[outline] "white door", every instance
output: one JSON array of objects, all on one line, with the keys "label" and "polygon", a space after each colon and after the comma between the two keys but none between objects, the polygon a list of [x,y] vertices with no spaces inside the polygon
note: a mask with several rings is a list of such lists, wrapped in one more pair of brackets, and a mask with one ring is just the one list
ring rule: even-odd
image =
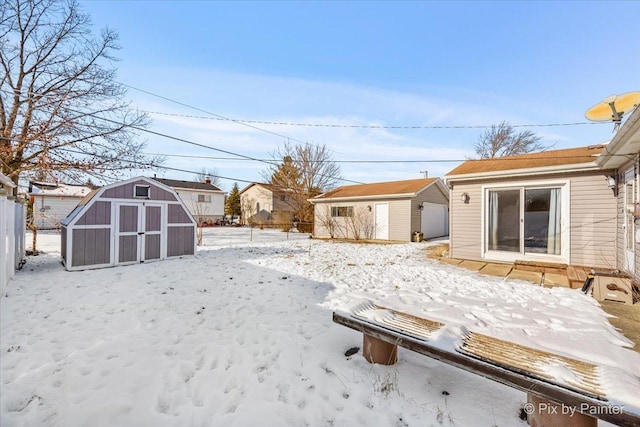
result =
[{"label": "white door", "polygon": [[141,253],[140,249],[142,218],[142,205],[134,204],[119,203],[115,205],[116,213],[116,228],[114,249],[115,247],[115,264],[124,264],[138,262],[141,260]]},{"label": "white door", "polygon": [[624,225],[625,237],[624,241],[625,247],[625,269],[632,274],[634,271],[634,256],[635,228],[634,224],[635,196],[635,181],[633,168],[625,172],[624,200],[625,199],[624,215],[625,217]]},{"label": "white door", "polygon": [[375,238],[379,240],[389,240],[389,207],[388,203],[375,203]]}]

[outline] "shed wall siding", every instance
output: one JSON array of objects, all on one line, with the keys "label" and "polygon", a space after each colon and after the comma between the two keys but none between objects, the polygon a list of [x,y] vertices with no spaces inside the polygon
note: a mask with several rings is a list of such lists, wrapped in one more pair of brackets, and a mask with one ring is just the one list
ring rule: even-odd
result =
[{"label": "shed wall siding", "polygon": [[72,229],[72,243],[71,266],[85,266],[110,263],[110,247],[111,243],[110,228],[103,229]]},{"label": "shed wall siding", "polygon": [[177,200],[173,193],[167,191],[157,186],[144,181],[136,181],[111,188],[106,190],[101,196],[101,198],[138,199],[134,197],[134,189],[135,185],[150,186],[149,199],[147,200],[170,201],[175,201]]},{"label": "shed wall siding", "polygon": [[185,211],[181,205],[177,204],[168,204],[168,223],[173,224],[177,224],[192,223],[189,214]]},{"label": "shed wall siding", "polygon": [[97,201],[86,210],[84,214],[80,217],[76,223],[76,225],[109,225],[111,222],[111,202],[107,201]]},{"label": "shed wall siding", "polygon": [[171,257],[173,256],[190,255],[194,254],[195,235],[193,226],[175,226],[167,228],[167,256]]},{"label": "shed wall siding", "polygon": [[61,256],[64,261],[65,265],[67,262],[66,256],[67,244],[67,229],[64,225],[61,228]]}]

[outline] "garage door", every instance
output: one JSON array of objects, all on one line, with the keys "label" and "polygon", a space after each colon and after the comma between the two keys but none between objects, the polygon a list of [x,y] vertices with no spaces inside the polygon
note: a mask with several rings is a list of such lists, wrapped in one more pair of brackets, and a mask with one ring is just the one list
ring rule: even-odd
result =
[{"label": "garage door", "polygon": [[429,203],[424,203],[422,212],[421,213],[421,229],[424,239],[428,239],[436,237],[447,236],[448,234],[448,206],[444,205]]}]

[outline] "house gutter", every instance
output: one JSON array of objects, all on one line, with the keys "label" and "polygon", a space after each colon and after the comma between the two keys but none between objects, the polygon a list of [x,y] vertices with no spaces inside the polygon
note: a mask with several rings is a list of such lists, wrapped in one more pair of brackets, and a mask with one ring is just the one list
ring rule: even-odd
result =
[{"label": "house gutter", "polygon": [[537,175],[545,175],[557,173],[583,172],[592,171],[598,171],[604,169],[593,162],[570,165],[572,166],[562,165],[540,168],[523,169],[489,172],[445,176],[446,182],[451,182],[468,181],[486,178],[506,178]]},{"label": "house gutter", "polygon": [[398,199],[411,198],[417,196],[417,193],[404,193],[400,194],[374,195],[338,197],[332,198],[316,198],[308,199],[308,202],[312,203],[312,204],[324,202],[335,202],[352,201],[386,199]]},{"label": "house gutter", "polygon": [[621,141],[627,141],[627,134],[630,137],[640,132],[640,107],[637,107],[621,128],[612,139],[598,159],[596,159],[596,163],[603,168],[616,168],[629,160],[627,157],[619,159],[619,151],[624,148],[624,142]]}]

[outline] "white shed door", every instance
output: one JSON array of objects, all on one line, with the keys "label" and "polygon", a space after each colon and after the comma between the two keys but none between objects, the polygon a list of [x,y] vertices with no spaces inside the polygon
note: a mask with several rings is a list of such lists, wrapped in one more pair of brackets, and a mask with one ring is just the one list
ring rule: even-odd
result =
[{"label": "white shed door", "polygon": [[424,203],[422,212],[421,213],[421,230],[424,239],[427,239],[444,236],[448,235],[448,207],[444,205],[429,203]]},{"label": "white shed door", "polygon": [[375,238],[379,240],[389,240],[389,207],[388,203],[376,203],[375,206]]}]

